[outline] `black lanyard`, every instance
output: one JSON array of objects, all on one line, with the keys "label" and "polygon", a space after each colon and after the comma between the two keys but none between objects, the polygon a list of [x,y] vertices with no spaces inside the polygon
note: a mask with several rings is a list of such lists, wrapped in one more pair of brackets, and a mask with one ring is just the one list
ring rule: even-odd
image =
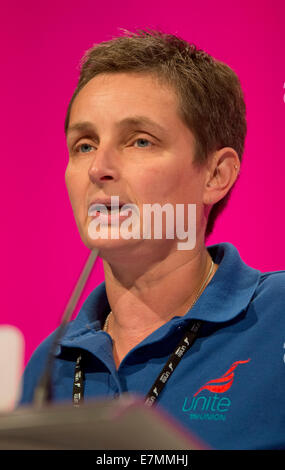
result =
[{"label": "black lanyard", "polygon": [[[145,398],[145,405],[152,406],[160,394],[184,355],[191,347],[194,343],[198,335],[201,326],[203,322],[199,320],[192,320],[189,327],[187,329],[186,333],[176,346],[173,352],[156,379]],[[73,388],[73,404],[76,408],[83,402],[84,394],[84,375],[82,367],[82,355],[80,354],[77,359],[75,368]]]}]

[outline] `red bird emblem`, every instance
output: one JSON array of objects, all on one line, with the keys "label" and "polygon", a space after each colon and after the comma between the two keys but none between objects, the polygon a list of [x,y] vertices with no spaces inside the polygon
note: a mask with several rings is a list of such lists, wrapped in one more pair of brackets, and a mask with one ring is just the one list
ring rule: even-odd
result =
[{"label": "red bird emblem", "polygon": [[249,358],[248,360],[242,361],[237,361],[232,364],[230,368],[226,371],[224,375],[217,379],[210,380],[195,393],[194,397],[199,394],[202,390],[206,389],[212,392],[217,393],[223,393],[227,391],[232,385],[234,378],[234,371],[239,364],[243,364],[249,362],[250,360]]}]

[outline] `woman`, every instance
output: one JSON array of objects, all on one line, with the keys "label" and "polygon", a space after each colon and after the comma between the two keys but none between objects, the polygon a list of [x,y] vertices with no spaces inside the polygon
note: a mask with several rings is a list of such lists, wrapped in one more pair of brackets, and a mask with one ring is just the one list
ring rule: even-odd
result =
[{"label": "woman", "polygon": [[[105,281],[90,294],[75,320],[70,322],[57,350],[53,373],[53,401],[71,400],[75,372],[85,373],[84,383],[79,383],[79,393],[73,392],[73,402],[77,405],[86,400],[102,397],[116,397],[125,392],[146,396],[146,403],[166,410],[209,445],[217,449],[284,448],[284,366],[281,349],[284,342],[284,272],[262,273],[244,264],[233,244],[223,243],[206,247],[205,240],[213,229],[215,220],[225,206],[239,174],[246,132],[245,105],[238,78],[230,68],[177,37],[157,32],[140,31],[94,46],[84,57],[79,82],[69,105],[65,123],[69,161],[64,175],[74,215],[83,243],[92,250],[97,249],[104,263]],[[54,332],[35,351],[25,371],[21,404],[31,403],[53,339]],[[154,204],[174,210],[174,226],[169,228],[166,221],[161,223],[161,237],[155,237],[152,225],[149,236],[145,236],[143,210]],[[190,249],[181,248],[178,227],[190,228],[195,230]],[[127,204],[138,209],[128,227],[122,225],[128,221]],[[116,211],[108,212],[114,196],[120,201]],[[138,236],[129,237],[128,232],[139,226]],[[196,209],[194,218],[190,217],[189,204]],[[275,403],[279,413],[271,411]],[[119,236],[111,237],[115,228]]]}]

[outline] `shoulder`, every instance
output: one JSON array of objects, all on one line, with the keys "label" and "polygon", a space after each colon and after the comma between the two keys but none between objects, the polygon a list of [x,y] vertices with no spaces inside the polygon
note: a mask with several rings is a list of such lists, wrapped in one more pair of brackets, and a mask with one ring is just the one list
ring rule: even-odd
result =
[{"label": "shoulder", "polygon": [[264,311],[269,311],[273,314],[274,311],[279,316],[283,314],[285,320],[285,271],[283,270],[281,271],[273,271],[269,272],[261,273],[260,278],[253,297],[250,303],[255,306],[257,310]]},{"label": "shoulder", "polygon": [[262,273],[261,272],[260,281],[256,290],[264,295],[268,295],[279,294],[285,296],[285,270],[278,271],[274,271]]}]

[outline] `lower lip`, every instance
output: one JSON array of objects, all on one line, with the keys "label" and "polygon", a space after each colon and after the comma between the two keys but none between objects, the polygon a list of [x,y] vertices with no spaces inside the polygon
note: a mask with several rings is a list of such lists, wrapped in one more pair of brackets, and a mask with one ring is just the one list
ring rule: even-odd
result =
[{"label": "lower lip", "polygon": [[111,214],[112,213],[105,214],[99,211],[96,211],[95,213],[91,215],[91,219],[100,217],[100,223],[103,224],[108,224],[115,225],[127,219],[130,215],[131,214],[125,215],[120,215],[120,212],[115,212],[117,213]]}]

